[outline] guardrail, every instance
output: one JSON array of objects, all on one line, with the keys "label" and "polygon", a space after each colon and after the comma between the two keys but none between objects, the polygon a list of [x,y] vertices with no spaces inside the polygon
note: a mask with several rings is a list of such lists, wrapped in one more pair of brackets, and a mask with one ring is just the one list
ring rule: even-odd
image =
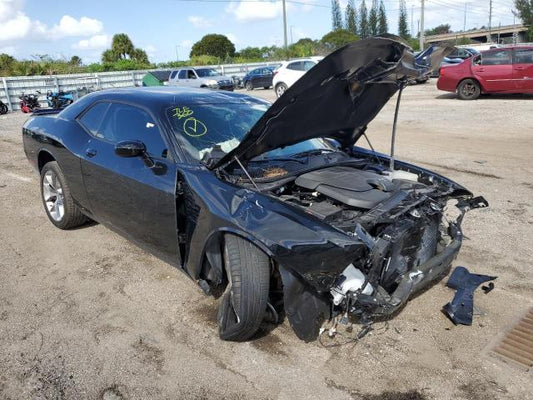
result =
[{"label": "guardrail", "polygon": [[[95,90],[123,87],[141,86],[144,75],[149,71],[154,71],[158,69],[144,70],[90,73],[58,75],[34,76],[2,77],[0,84],[0,100],[7,104],[10,111],[19,110],[19,96],[23,93],[35,93],[39,90],[42,94],[38,97],[42,106],[46,106],[46,92],[49,90],[56,92],[61,90],[66,91],[79,90],[84,88]],[[234,64],[201,66],[215,69],[224,75],[242,77],[250,70],[255,68],[279,64],[281,62],[267,62],[263,63]],[[168,68],[162,70],[168,70]]]}]

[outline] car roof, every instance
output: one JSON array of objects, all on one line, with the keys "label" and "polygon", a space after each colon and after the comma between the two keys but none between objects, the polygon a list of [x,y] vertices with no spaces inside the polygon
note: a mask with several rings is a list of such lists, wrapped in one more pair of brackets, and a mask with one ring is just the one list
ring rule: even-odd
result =
[{"label": "car roof", "polygon": [[177,105],[181,104],[189,106],[192,105],[209,104],[246,103],[265,104],[270,105],[267,101],[244,94],[227,91],[185,87],[169,86],[160,86],[158,87],[140,87],[118,88],[109,89],[93,92],[83,97],[78,101],[63,110],[61,114],[65,117],[70,118],[74,118],[78,115],[90,105],[97,101],[119,101],[126,102],[159,112],[163,108],[172,105]]}]

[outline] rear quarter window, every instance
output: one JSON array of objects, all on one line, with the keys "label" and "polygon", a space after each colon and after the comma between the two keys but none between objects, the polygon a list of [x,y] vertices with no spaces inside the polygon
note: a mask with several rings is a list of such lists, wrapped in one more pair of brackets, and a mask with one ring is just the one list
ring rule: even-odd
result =
[{"label": "rear quarter window", "polygon": [[95,104],[91,107],[84,113],[78,118],[79,123],[95,137],[103,137],[100,131],[104,118],[109,107],[110,103],[106,102],[100,102]]},{"label": "rear quarter window", "polygon": [[515,52],[515,59],[514,63],[519,64],[533,64],[533,48],[531,49],[516,49]]}]

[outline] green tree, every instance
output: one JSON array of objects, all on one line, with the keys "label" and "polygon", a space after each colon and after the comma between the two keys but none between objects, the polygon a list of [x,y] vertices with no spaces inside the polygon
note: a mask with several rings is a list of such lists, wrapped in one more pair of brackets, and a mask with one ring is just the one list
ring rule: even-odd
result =
[{"label": "green tree", "polygon": [[360,20],[359,29],[359,34],[361,38],[365,38],[369,36],[370,34],[368,22],[367,10],[365,0],[362,0],[360,7],[359,16]]},{"label": "green tree", "polygon": [[149,64],[149,62],[147,54],[144,50],[139,48],[135,48],[133,51],[131,58],[132,59],[136,62],[142,64]]},{"label": "green tree", "polygon": [[235,53],[235,47],[233,43],[225,36],[220,34],[209,34],[204,36],[201,40],[197,42],[193,45],[190,53],[190,57],[205,55],[217,57],[220,59],[224,59],[227,57],[234,57]]},{"label": "green tree", "polygon": [[339,0],[331,0],[332,16],[332,29],[333,31],[337,30],[342,29],[343,25],[342,20],[342,15]]},{"label": "green tree", "polygon": [[70,60],[69,63],[71,65],[76,66],[80,66],[82,64],[82,60],[79,56],[75,55],[73,55]]},{"label": "green tree", "polygon": [[354,0],[348,0],[345,11],[345,29],[352,33],[357,35],[358,34],[357,23],[357,17],[355,5]]},{"label": "green tree", "polygon": [[515,15],[519,17],[523,24],[529,26],[528,32],[528,36],[527,40],[533,41],[533,0],[514,0],[514,4],[516,9]]},{"label": "green tree", "polygon": [[383,0],[380,1],[380,2],[378,14],[378,34],[383,34],[388,32],[388,24],[386,14],[386,10],[384,5]]},{"label": "green tree", "polygon": [[435,35],[451,33],[452,32],[450,24],[441,24],[431,29],[425,30],[425,35]]},{"label": "green tree", "polygon": [[354,41],[360,40],[358,36],[344,29],[339,29],[330,32],[323,36],[320,42],[325,46],[327,50],[332,51]]},{"label": "green tree", "polygon": [[309,38],[302,38],[295,43],[289,46],[289,57],[307,57],[315,55],[317,47],[317,43],[313,40]]},{"label": "green tree", "polygon": [[247,47],[240,50],[237,56],[238,56],[244,59],[253,60],[258,60],[263,59],[263,53],[259,47]]},{"label": "green tree", "polygon": [[399,20],[398,23],[398,32],[399,36],[407,40],[410,36],[408,28],[407,17],[407,12],[405,0],[400,0]]},{"label": "green tree", "polygon": [[14,57],[4,53],[0,54],[0,76],[6,76],[13,75],[13,71],[15,66],[17,62]]},{"label": "green tree", "polygon": [[128,35],[123,33],[113,35],[111,49],[114,54],[116,61],[120,59],[132,58],[134,50],[134,46]]},{"label": "green tree", "polygon": [[368,22],[370,35],[373,36],[377,35],[378,31],[378,13],[377,4],[376,0],[373,0],[371,6],[369,13]]},{"label": "green tree", "polygon": [[[102,62],[105,64],[111,64],[116,63],[122,60],[132,60],[134,63],[123,63],[124,69],[128,70],[132,69],[132,65],[139,65],[144,68],[149,62],[146,52],[143,50],[134,46],[128,35],[123,33],[113,35],[111,48],[102,53]],[[112,68],[109,70],[114,70],[112,66],[108,66],[105,68]]]}]

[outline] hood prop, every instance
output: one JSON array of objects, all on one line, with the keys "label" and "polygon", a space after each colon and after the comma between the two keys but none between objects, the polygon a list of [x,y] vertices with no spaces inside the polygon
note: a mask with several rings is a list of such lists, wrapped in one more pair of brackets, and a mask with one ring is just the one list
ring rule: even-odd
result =
[{"label": "hood prop", "polygon": [[250,181],[253,185],[257,191],[260,191],[258,187],[253,179],[247,170],[241,162],[237,157],[238,156],[234,156],[234,159],[239,165]]},{"label": "hood prop", "polygon": [[389,169],[390,167],[391,172],[394,171],[395,151],[395,145],[397,126],[397,122],[402,92],[405,86],[406,86],[406,82],[401,82],[396,103],[395,110],[393,125],[392,132],[391,144],[390,159],[390,164]]}]

